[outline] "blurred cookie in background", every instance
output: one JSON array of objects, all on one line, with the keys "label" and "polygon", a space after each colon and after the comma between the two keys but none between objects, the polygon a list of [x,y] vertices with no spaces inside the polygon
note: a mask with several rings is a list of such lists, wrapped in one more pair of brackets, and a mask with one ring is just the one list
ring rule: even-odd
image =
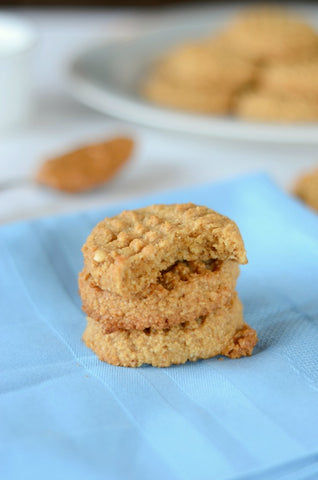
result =
[{"label": "blurred cookie in background", "polygon": [[243,12],[237,16],[224,32],[229,46],[235,51],[243,53],[254,61],[264,63],[294,61],[311,58],[318,55],[318,37],[316,31],[300,17],[289,12],[282,8],[278,7],[269,6],[252,8]]},{"label": "blurred cookie in background", "polygon": [[247,92],[236,100],[234,108],[234,112],[241,117],[249,120],[269,122],[293,123],[310,122],[314,122],[318,120],[318,103],[313,102],[305,98],[295,97],[283,94],[269,92],[264,89],[261,89]]},{"label": "blurred cookie in background", "polygon": [[256,69],[253,64],[239,57],[218,42],[209,44],[205,41],[201,42],[192,42],[176,47],[166,54],[158,63],[157,68],[157,72],[174,83],[181,83],[185,86],[201,88],[214,87],[232,93],[237,91],[244,86],[253,82],[256,76]]},{"label": "blurred cookie in background", "polygon": [[261,87],[276,94],[280,94],[296,98],[311,100],[318,102],[318,57],[308,61],[294,62],[286,64],[275,64],[267,67],[264,71],[261,78]]},{"label": "blurred cookie in background", "polygon": [[232,93],[218,89],[208,87],[197,89],[192,89],[171,81],[163,76],[159,74],[154,73],[143,86],[143,95],[155,103],[173,108],[200,113],[226,114],[230,111],[232,102]]},{"label": "blurred cookie in background", "polygon": [[203,113],[228,113],[231,109],[233,94],[245,87],[252,84],[256,77],[256,68],[250,63],[236,57],[218,46],[214,46],[201,42],[189,42],[173,49],[161,57],[155,65],[152,73],[142,87],[143,94],[149,99],[157,103],[186,110]]},{"label": "blurred cookie in background", "polygon": [[296,196],[313,209],[318,212],[318,167],[315,168],[302,176],[297,180],[295,185],[293,189],[293,192]]},{"label": "blurred cookie in background", "polygon": [[130,158],[134,148],[134,140],[128,137],[117,137],[104,142],[86,145],[44,162],[40,167],[36,174],[35,180],[40,184],[51,188],[69,193],[78,193],[94,189],[102,185],[113,178],[123,167]]},{"label": "blurred cookie in background", "polygon": [[213,35],[209,35],[199,40],[191,40],[172,47],[154,61],[149,73],[141,88],[143,96],[152,102],[173,108],[208,114],[230,114],[250,120],[287,123],[316,122],[318,117],[318,36],[315,30],[300,17],[282,8],[270,6],[268,7],[254,7],[241,12],[225,27]]}]

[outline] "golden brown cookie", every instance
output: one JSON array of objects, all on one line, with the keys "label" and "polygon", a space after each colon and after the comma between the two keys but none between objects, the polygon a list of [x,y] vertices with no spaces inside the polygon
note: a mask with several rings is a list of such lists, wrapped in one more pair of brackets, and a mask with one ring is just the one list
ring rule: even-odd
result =
[{"label": "golden brown cookie", "polygon": [[228,31],[228,25],[225,25],[224,28],[216,33],[214,32],[208,36],[203,40],[206,46],[213,50],[217,50],[218,52],[229,60],[234,57],[242,65],[246,65],[246,66],[250,72],[250,80],[247,84],[253,83],[257,80],[262,67],[261,66],[258,60],[253,57],[249,52],[241,49],[237,49],[234,43],[232,38],[231,31]]},{"label": "golden brown cookie", "polygon": [[294,194],[298,197],[305,203],[318,212],[318,167],[306,174],[299,178],[294,188]]},{"label": "golden brown cookie", "polygon": [[212,113],[219,114],[224,114],[229,112],[231,108],[232,98],[232,93],[218,89],[209,86],[199,89],[180,84],[173,83],[170,79],[165,78],[160,72],[154,72],[142,86],[142,95],[152,102],[171,108],[206,114]]},{"label": "golden brown cookie", "polygon": [[318,58],[315,60],[284,64],[276,64],[269,66],[264,71],[261,80],[261,84],[262,88],[273,93],[311,101],[318,102]]},{"label": "golden brown cookie", "polygon": [[234,93],[252,84],[255,80],[257,71],[254,65],[223,47],[223,41],[217,41],[205,40],[200,42],[191,42],[180,45],[165,53],[155,65],[149,77],[144,84],[142,90],[143,95],[154,102],[171,107],[202,113],[216,113],[220,114],[227,113],[231,110],[232,101]]},{"label": "golden brown cookie", "polygon": [[99,288],[95,283],[92,277],[84,268],[79,277],[79,285],[84,311],[88,316],[103,323],[104,332],[110,332],[120,329],[130,330],[135,329],[142,330],[148,327],[156,329],[163,329],[187,321],[191,321],[232,303],[235,292],[236,281],[239,274],[238,262],[230,261],[219,262],[181,261],[161,273],[156,283],[151,285],[143,291],[129,297],[125,297]]},{"label": "golden brown cookie", "polygon": [[40,168],[36,176],[36,181],[41,184],[63,191],[72,193],[79,192],[95,188],[109,180],[121,169],[131,156],[134,144],[133,139],[121,137],[105,142],[86,146],[50,160],[46,161]]},{"label": "golden brown cookie", "polygon": [[293,15],[279,7],[256,7],[245,11],[238,15],[225,32],[228,44],[234,51],[243,52],[255,61],[268,63],[280,61],[295,61],[312,57],[318,55],[318,36],[312,27],[297,16]]},{"label": "golden brown cookie", "polygon": [[230,308],[220,310],[192,321],[183,323],[169,329],[157,330],[151,328],[142,331],[134,330],[128,331],[124,330],[106,334],[101,323],[88,317],[88,324],[83,336],[86,345],[94,351],[100,359],[114,365],[130,367],[136,367],[146,363],[159,367],[167,367],[171,365],[184,363],[188,360],[193,361],[218,355],[225,355],[231,358],[237,358],[244,356],[251,355],[257,340],[256,332],[247,325],[243,319],[241,303],[237,298]]},{"label": "golden brown cookie", "polygon": [[163,272],[172,267],[178,262],[186,262],[198,261],[203,262],[232,260],[243,264],[247,262],[244,244],[237,225],[230,219],[206,207],[189,204],[155,205],[132,211],[125,211],[114,217],[105,219],[94,228],[83,247],[84,260],[86,271],[90,273],[95,283],[102,289],[124,296],[134,295],[159,282]]},{"label": "golden brown cookie", "polygon": [[305,99],[276,94],[263,90],[256,91],[247,93],[238,98],[235,108],[235,113],[243,118],[256,121],[293,123],[310,122],[316,122],[318,119],[318,103],[310,101]]},{"label": "golden brown cookie", "polygon": [[230,94],[250,84],[254,81],[256,73],[255,66],[234,54],[229,50],[221,47],[220,42],[210,42],[202,41],[187,43],[176,47],[162,57],[157,67],[157,71],[163,78],[177,86],[182,87],[191,87],[197,89],[210,89],[211,93],[217,93],[221,92]]}]

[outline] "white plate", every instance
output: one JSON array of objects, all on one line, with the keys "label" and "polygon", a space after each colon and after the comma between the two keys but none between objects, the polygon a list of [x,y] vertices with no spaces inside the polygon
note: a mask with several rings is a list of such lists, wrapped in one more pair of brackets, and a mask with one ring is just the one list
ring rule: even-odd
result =
[{"label": "white plate", "polygon": [[239,140],[258,141],[281,143],[318,143],[318,124],[306,124],[288,125],[252,122],[248,122],[230,117],[203,115],[187,113],[157,106],[143,99],[138,92],[140,82],[152,61],[164,50],[172,45],[189,38],[198,38],[211,32],[211,18],[195,21],[190,25],[172,28],[148,34],[123,42],[97,45],[84,52],[74,59],[70,66],[69,73],[71,82],[70,91],[81,102],[102,112],[119,118],[148,126],[191,134]]}]

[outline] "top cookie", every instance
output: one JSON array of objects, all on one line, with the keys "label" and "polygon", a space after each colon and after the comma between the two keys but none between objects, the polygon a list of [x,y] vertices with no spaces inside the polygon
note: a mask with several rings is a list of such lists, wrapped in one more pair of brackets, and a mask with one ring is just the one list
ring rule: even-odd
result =
[{"label": "top cookie", "polygon": [[217,92],[221,91],[231,93],[250,83],[255,79],[256,71],[254,65],[221,46],[221,42],[215,40],[214,45],[212,41],[190,42],[175,47],[161,58],[157,66],[157,73],[168,80],[180,86],[185,86],[197,88],[217,88]]},{"label": "top cookie", "polygon": [[244,244],[237,225],[228,218],[204,206],[199,206],[189,203],[187,204],[155,205],[132,211],[125,211],[115,217],[103,219],[92,231],[83,247],[85,266],[92,276],[97,285],[101,288],[124,296],[136,294],[157,281],[158,277],[177,262],[199,260],[204,262],[213,259],[223,260],[231,259],[243,264],[247,262]]},{"label": "top cookie", "polygon": [[264,8],[252,8],[244,12],[235,19],[226,32],[227,42],[235,51],[242,52],[253,60],[263,62],[288,61],[295,61],[317,55],[318,49],[318,38],[316,33],[313,28],[296,16],[290,14],[281,8],[270,7]]}]

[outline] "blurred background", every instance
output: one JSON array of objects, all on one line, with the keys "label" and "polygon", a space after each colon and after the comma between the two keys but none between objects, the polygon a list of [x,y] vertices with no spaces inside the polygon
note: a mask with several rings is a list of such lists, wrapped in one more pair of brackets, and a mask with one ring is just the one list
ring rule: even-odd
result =
[{"label": "blurred background", "polygon": [[[24,121],[9,128],[0,128],[0,221],[5,222],[127,201],[133,198],[154,192],[210,182],[248,173],[265,172],[288,192],[298,174],[317,163],[316,145],[306,141],[295,143],[258,141],[251,132],[249,141],[215,136],[210,138],[150,128],[145,121],[143,126],[102,113],[77,100],[69,74],[70,67],[76,59],[92,46],[136,37],[163,28],[190,23],[198,16],[220,27],[239,10],[256,2],[205,2],[177,1],[83,0],[79,1],[67,0],[10,0],[0,2],[2,15],[12,15],[27,23],[36,35],[30,52],[31,88],[32,93],[30,113]],[[34,183],[34,175],[41,164],[49,158],[87,143],[103,140],[119,134],[127,134],[135,138],[136,148],[134,156],[128,165],[112,182],[97,190],[80,195],[68,195],[42,188]],[[298,2],[290,3],[278,2],[302,13],[316,25],[318,17],[316,2]],[[21,73],[18,84],[22,84],[26,80]],[[132,57],[129,63],[134,64],[136,58]],[[4,89],[2,97],[8,96]]]}]

